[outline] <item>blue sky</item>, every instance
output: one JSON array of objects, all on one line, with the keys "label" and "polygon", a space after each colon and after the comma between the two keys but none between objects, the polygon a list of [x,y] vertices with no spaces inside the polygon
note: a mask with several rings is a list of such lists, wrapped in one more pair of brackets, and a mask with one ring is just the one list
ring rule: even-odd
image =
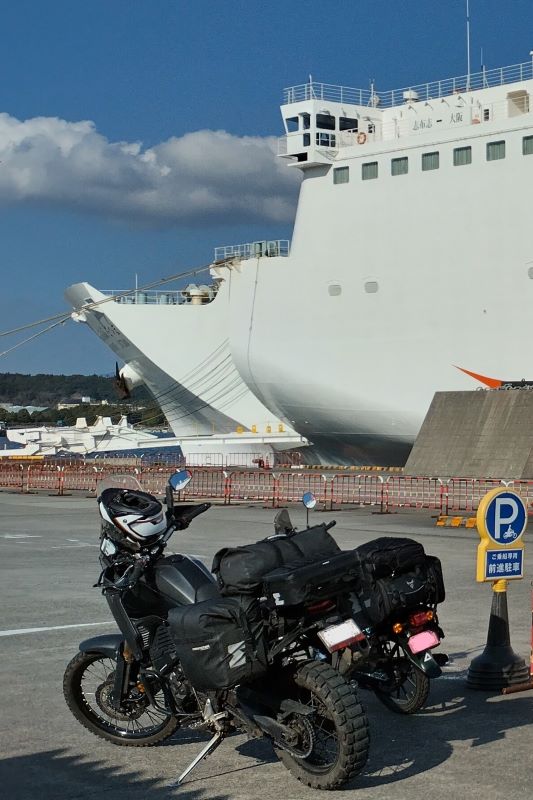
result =
[{"label": "blue sky", "polygon": [[[466,73],[465,0],[338,0],[330,4],[315,0],[69,0],[1,0],[0,55],[0,332],[68,309],[62,295],[65,286],[84,279],[103,289],[132,287],[137,272],[139,283],[210,262],[215,245],[290,236],[297,193],[295,174],[272,156],[274,138],[282,133],[279,106],[283,87],[305,82],[311,73],[314,80],[365,88],[373,78],[379,91]],[[533,0],[470,0],[472,71],[479,70],[481,48],[488,69],[527,61],[533,46]],[[110,373],[115,358],[86,327],[70,323],[0,358],[0,372]],[[0,352],[14,345],[21,337],[0,337]]]}]

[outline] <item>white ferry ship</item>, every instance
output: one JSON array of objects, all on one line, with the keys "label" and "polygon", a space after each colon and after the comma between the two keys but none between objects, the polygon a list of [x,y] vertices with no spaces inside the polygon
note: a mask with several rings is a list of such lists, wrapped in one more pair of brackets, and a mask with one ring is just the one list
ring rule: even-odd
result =
[{"label": "white ferry ship", "polygon": [[178,293],[140,293],[113,297],[81,282],[65,292],[77,319],[86,323],[126,364],[120,374],[127,386],[143,380],[161,405],[176,435],[244,430],[297,432],[311,443],[308,459],[326,463],[403,464],[436,390],[466,390],[533,375],[529,344],[533,337],[533,232],[528,194],[533,183],[533,71],[531,62],[393,91],[363,90],[313,82],[285,89],[281,110],[285,129],[278,153],[303,174],[292,242],[263,242],[217,249],[209,283]]}]

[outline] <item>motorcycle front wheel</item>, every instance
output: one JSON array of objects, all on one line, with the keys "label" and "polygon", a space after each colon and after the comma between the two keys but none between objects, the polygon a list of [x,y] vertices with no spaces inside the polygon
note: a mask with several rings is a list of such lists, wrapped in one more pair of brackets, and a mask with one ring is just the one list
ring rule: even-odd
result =
[{"label": "motorcycle front wheel", "polygon": [[[119,745],[139,747],[153,745],[166,739],[173,734],[178,726],[178,720],[169,709],[167,713],[152,706],[145,695],[138,689],[121,709],[114,708],[110,697],[114,682],[115,660],[103,654],[79,652],[69,663],[64,674],[63,689],[65,700],[71,712],[82,725],[96,735]],[[155,698],[159,706],[164,707],[163,692],[159,692]]]},{"label": "motorcycle front wheel", "polygon": [[315,789],[336,789],[361,772],[368,758],[369,736],[368,721],[364,710],[352,688],[339,673],[325,663],[309,662],[299,668],[294,677],[297,690],[295,698],[314,712],[310,715],[292,719],[287,723],[300,733],[298,750],[276,748],[276,752],[286,768],[301,782]]},{"label": "motorcycle front wheel", "polygon": [[375,690],[377,698],[390,710],[396,713],[408,715],[415,713],[425,706],[429,695],[430,687],[429,678],[419,669],[413,663],[408,657],[400,644],[390,642],[389,647],[389,656],[388,669],[391,674],[391,687],[386,689],[382,688]]}]

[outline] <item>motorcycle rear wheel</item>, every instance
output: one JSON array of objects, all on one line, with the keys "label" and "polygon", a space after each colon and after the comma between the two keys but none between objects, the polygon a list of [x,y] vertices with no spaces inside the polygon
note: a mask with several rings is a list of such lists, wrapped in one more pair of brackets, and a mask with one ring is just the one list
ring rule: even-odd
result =
[{"label": "motorcycle rear wheel", "polygon": [[368,721],[364,710],[352,688],[339,673],[325,663],[309,662],[298,669],[294,678],[297,689],[296,697],[298,701],[313,708],[314,714],[306,718],[313,726],[313,740],[309,743],[312,748],[308,756],[302,757],[277,747],[276,751],[284,766],[301,782],[315,789],[336,789],[361,772],[368,758],[369,740]]},{"label": "motorcycle rear wheel", "polygon": [[[69,663],[64,674],[63,689],[65,700],[71,712],[82,725],[94,734],[118,745],[142,747],[156,744],[170,737],[178,726],[178,719],[169,711],[167,715],[150,705],[145,698],[140,698],[138,704],[132,703],[122,713],[114,709],[109,702],[115,666],[114,660],[105,654],[80,652]],[[163,697],[157,696],[158,703],[164,703]]]},{"label": "motorcycle rear wheel", "polygon": [[425,706],[429,695],[430,687],[429,678],[419,669],[413,663],[408,657],[402,647],[398,643],[391,644],[390,655],[390,664],[395,672],[401,676],[397,681],[395,686],[389,690],[379,689],[375,691],[377,698],[390,710],[396,713],[407,715],[414,714]]}]

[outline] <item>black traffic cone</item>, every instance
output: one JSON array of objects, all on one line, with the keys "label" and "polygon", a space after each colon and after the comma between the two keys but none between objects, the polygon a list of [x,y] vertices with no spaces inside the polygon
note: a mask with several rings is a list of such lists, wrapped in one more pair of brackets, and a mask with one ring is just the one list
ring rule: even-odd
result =
[{"label": "black traffic cone", "polygon": [[528,679],[529,671],[524,660],[512,650],[510,639],[507,599],[507,591],[493,591],[493,595],[486,646],[481,654],[472,660],[467,675],[467,686],[472,689],[485,690],[496,690],[522,683]]}]

